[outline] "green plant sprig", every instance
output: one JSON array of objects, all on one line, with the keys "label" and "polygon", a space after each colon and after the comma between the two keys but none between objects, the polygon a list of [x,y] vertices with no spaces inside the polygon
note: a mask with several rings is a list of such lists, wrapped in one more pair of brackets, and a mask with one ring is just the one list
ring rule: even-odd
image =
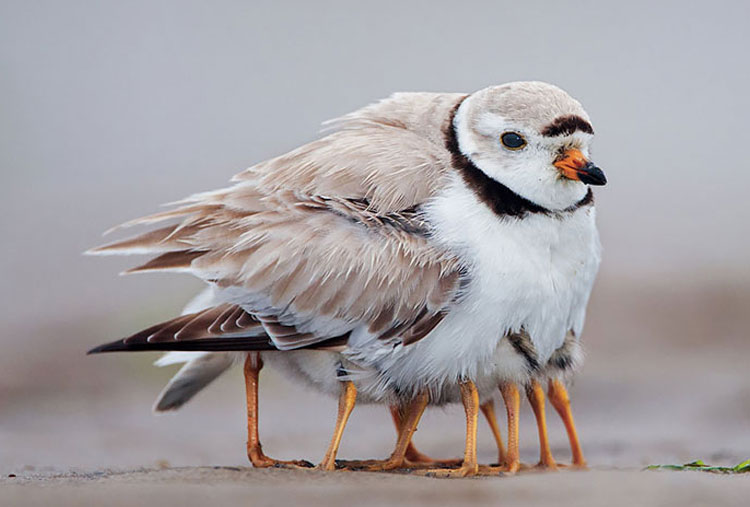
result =
[{"label": "green plant sprig", "polygon": [[683,465],[649,465],[643,470],[665,470],[688,471],[698,471],[712,473],[729,474],[750,473],[750,459],[748,459],[735,466],[716,466],[708,465],[700,459]]}]

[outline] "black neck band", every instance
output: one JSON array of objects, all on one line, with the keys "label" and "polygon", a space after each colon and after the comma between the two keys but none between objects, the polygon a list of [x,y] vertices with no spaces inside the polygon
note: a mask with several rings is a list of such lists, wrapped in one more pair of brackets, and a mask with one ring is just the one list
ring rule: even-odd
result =
[{"label": "black neck band", "polygon": [[593,202],[593,194],[590,188],[585,196],[574,205],[560,212],[551,211],[519,195],[506,186],[488,176],[482,171],[460,151],[454,123],[455,115],[463,100],[463,98],[453,109],[445,134],[446,148],[451,152],[453,165],[461,174],[465,182],[488,207],[498,216],[523,217],[529,214],[547,214],[551,215],[573,211]]}]

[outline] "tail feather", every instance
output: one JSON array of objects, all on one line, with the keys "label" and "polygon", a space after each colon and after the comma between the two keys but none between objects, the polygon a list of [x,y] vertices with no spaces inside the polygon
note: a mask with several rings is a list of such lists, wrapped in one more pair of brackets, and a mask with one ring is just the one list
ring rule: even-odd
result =
[{"label": "tail feather", "polygon": [[[177,410],[232,366],[235,361],[235,354],[225,353],[203,353],[188,361],[168,383],[159,395],[153,407],[153,412],[164,412]],[[174,362],[181,362],[182,357],[170,353],[156,364],[170,364],[173,360],[168,356],[174,356]]]}]

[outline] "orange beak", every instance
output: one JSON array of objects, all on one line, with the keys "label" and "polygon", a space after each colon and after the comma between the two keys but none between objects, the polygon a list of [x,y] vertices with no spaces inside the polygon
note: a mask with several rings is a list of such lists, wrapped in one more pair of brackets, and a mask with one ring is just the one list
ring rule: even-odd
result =
[{"label": "orange beak", "polygon": [[603,171],[594,164],[586,159],[580,150],[576,149],[568,149],[562,155],[554,164],[564,177],[572,180],[576,180],[591,185],[604,185],[607,181]]}]

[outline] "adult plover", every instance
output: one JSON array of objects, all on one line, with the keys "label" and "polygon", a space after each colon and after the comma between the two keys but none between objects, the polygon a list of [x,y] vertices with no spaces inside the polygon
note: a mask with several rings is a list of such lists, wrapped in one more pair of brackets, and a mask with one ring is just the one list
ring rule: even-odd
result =
[{"label": "adult plover", "polygon": [[[313,348],[338,351],[352,365],[345,370],[337,428],[330,451],[334,451],[354,402],[355,385],[369,397],[407,408],[391,466],[402,456],[426,404],[462,400],[468,417],[464,462],[458,470],[434,472],[446,475],[476,474],[476,423],[480,395],[500,387],[508,409],[510,435],[505,470],[517,470],[517,434],[518,386],[531,386],[569,335],[580,336],[587,302],[601,256],[590,185],[605,184],[604,173],[587,159],[593,130],[581,105],[557,87],[539,82],[520,82],[487,88],[473,94],[402,93],[339,119],[337,132],[238,174],[230,188],[193,196],[178,208],[129,223],[150,224],[177,218],[179,223],[97,249],[92,253],[151,253],[159,256],[131,271],[187,271],[213,285],[222,304],[94,349],[98,352],[121,350],[291,350]],[[245,371],[257,375],[257,366],[250,364]]]}]

